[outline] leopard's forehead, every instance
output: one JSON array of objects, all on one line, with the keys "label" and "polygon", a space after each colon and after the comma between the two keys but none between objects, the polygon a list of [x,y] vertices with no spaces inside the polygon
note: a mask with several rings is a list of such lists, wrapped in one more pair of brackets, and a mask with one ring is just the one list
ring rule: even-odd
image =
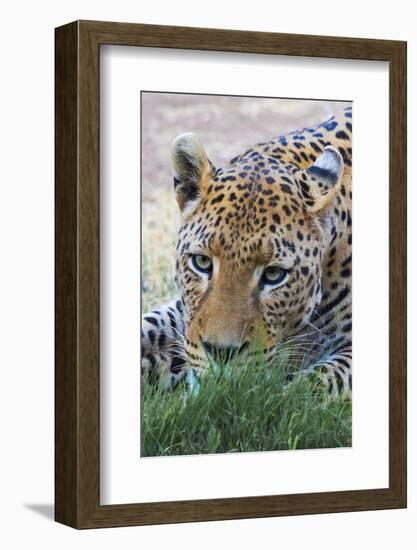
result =
[{"label": "leopard's forehead", "polygon": [[211,250],[215,254],[241,260],[267,260],[272,257],[291,255],[302,243],[309,219],[305,211],[301,193],[296,181],[298,167],[282,163],[275,158],[253,152],[247,157],[243,157],[225,169],[217,169],[201,191],[201,196],[197,207],[180,231],[180,240],[184,249],[192,243]]},{"label": "leopard's forehead", "polygon": [[[302,208],[302,197],[296,183],[295,175],[299,169],[293,165],[282,163],[275,158],[261,155],[255,151],[247,158],[243,158],[226,169],[217,169],[209,184],[203,191],[203,198],[207,199],[206,207],[219,210],[219,206],[228,207],[235,210],[234,219],[248,218],[257,219],[261,222],[262,215],[270,211],[282,210],[283,215],[286,219],[291,216],[291,210],[295,212]],[[283,207],[289,203],[293,206],[288,208]],[[246,216],[239,210],[245,210],[246,205]],[[253,206],[259,206],[258,210],[253,210]]]}]

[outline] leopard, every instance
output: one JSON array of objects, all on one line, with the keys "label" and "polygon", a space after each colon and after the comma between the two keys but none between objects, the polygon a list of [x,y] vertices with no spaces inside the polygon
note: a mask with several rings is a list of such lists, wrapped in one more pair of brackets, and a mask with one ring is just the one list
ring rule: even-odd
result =
[{"label": "leopard", "polygon": [[[209,359],[233,356],[242,362],[260,349],[265,360],[271,363],[285,342],[292,342],[305,351],[301,374],[314,375],[330,396],[351,399],[352,389],[352,105],[341,109],[323,122],[299,129],[258,144],[232,159],[227,166],[218,169],[210,160],[199,138],[192,132],[181,133],[173,142],[171,152],[174,192],[181,218],[176,248],[175,281],[178,294],[173,300],[143,314],[141,329],[141,369],[143,377],[174,389],[189,373],[205,373]],[[289,382],[294,374],[288,373]]]}]

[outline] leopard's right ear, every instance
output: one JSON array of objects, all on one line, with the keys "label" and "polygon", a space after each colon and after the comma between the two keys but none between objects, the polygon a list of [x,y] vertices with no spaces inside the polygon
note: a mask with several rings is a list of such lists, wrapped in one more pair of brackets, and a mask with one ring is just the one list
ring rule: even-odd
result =
[{"label": "leopard's right ear", "polygon": [[182,211],[191,202],[196,200],[200,196],[201,186],[212,174],[213,168],[200,142],[194,133],[185,133],[178,136],[174,141],[172,145],[171,154],[174,177],[174,186],[177,202]]}]

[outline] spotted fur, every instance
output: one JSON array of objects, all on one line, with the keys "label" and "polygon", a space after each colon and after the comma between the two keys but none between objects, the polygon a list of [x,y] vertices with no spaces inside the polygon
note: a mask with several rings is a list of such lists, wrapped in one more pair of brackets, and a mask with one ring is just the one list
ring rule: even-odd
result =
[{"label": "spotted fur", "polygon": [[[330,394],[350,396],[352,384],[351,371],[351,318],[352,220],[351,216],[352,112],[350,106],[320,125],[300,130],[257,145],[232,160],[228,167],[215,169],[195,135],[183,134],[174,141],[172,153],[175,192],[182,219],[177,245],[176,278],[178,297],[172,302],[144,316],[142,324],[142,371],[150,378],[164,377],[170,386],[175,386],[189,367],[201,372],[207,363],[207,354],[217,350],[233,350],[243,358],[252,353],[254,344],[261,339],[264,353],[270,361],[284,342],[293,341],[307,359],[302,368],[302,372],[316,372]],[[262,283],[264,270],[269,266],[277,267],[285,275],[283,284],[277,287]],[[212,259],[212,272],[204,276],[191,268],[190,258],[197,254]]]}]

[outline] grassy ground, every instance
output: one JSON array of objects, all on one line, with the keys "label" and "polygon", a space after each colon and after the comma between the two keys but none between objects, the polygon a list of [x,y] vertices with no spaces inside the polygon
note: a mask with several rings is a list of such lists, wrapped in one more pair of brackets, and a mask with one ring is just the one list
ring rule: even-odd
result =
[{"label": "grassy ground", "polygon": [[304,378],[300,378],[290,385],[285,384],[285,364],[279,362],[273,369],[261,363],[235,367],[211,369],[198,386],[191,389],[185,385],[171,393],[143,385],[141,456],[182,455],[235,452],[244,452],[342,447],[351,446],[351,401],[332,401],[314,392],[314,384]]},{"label": "grassy ground", "polygon": [[[141,456],[177,455],[212,453],[342,447],[351,446],[351,403],[341,400],[331,401],[316,393],[312,382],[302,378],[288,386],[285,382],[285,373],[294,356],[298,356],[297,350],[286,347],[277,359],[275,367],[271,368],[259,361],[238,367],[231,365],[224,367],[213,365],[200,383],[200,387],[184,384],[173,392],[169,392],[142,384],[142,417]],[[143,210],[142,289],[142,306],[144,312],[176,295],[173,280],[174,256],[178,215],[173,193],[161,191],[157,199],[147,204]]]}]

